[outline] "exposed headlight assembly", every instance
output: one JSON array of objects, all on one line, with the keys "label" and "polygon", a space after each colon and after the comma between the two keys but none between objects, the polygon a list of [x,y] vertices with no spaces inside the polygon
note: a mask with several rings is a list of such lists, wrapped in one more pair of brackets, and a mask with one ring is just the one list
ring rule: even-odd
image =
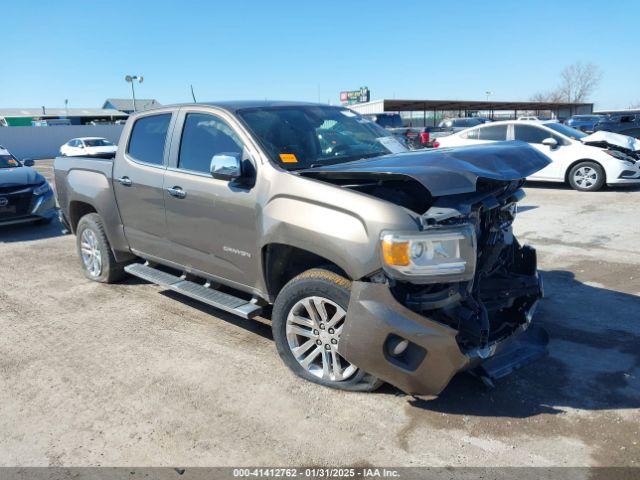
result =
[{"label": "exposed headlight assembly", "polygon": [[40,195],[48,192],[50,189],[49,183],[45,181],[45,182],[37,186],[33,189],[33,195]]},{"label": "exposed headlight assembly", "polygon": [[628,163],[635,164],[635,159],[618,150],[614,150],[606,149],[608,150],[604,150],[604,152],[617,159],[628,162]]},{"label": "exposed headlight assembly", "polygon": [[383,232],[381,236],[381,251],[383,267],[386,273],[394,278],[422,284],[464,281],[471,280],[475,274],[476,258],[476,244],[475,229],[470,225],[453,227],[428,229],[422,232]]}]

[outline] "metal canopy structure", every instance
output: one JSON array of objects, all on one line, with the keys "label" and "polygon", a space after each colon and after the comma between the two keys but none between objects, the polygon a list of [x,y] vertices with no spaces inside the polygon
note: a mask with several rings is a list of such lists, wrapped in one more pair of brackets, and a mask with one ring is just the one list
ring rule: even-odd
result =
[{"label": "metal canopy structure", "polygon": [[550,112],[556,117],[569,117],[575,114],[589,114],[593,112],[593,103],[570,103],[566,102],[558,103],[549,102],[517,101],[469,100],[439,100],[379,99],[367,103],[353,104],[347,107],[361,114],[377,114],[387,112],[411,112],[409,123],[414,120],[413,113],[420,112],[425,127],[429,117],[435,126],[439,115],[447,112],[453,116],[461,116],[465,117],[474,116],[482,112],[482,116],[494,119],[498,117],[505,118],[504,114],[499,112],[509,112],[509,118],[517,118],[519,113],[539,115],[543,112]]},{"label": "metal canopy structure", "polygon": [[448,111],[492,111],[502,110],[535,111],[553,111],[564,110],[577,111],[586,109],[593,110],[593,103],[566,103],[522,101],[518,102],[508,101],[478,101],[456,100],[406,100],[382,99],[384,111],[420,111],[425,110]]}]

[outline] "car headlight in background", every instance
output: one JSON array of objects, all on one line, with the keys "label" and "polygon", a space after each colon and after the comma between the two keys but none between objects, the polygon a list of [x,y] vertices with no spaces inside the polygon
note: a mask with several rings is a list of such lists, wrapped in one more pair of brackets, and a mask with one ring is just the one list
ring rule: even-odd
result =
[{"label": "car headlight in background", "polygon": [[472,280],[475,273],[476,257],[476,245],[475,230],[470,224],[456,227],[435,228],[416,233],[390,232],[383,232],[381,236],[381,252],[384,270],[392,277],[416,283],[436,283]]},{"label": "car headlight in background", "polygon": [[37,186],[33,189],[33,195],[41,195],[48,192],[50,190],[50,186],[47,181],[46,181],[41,184]]}]

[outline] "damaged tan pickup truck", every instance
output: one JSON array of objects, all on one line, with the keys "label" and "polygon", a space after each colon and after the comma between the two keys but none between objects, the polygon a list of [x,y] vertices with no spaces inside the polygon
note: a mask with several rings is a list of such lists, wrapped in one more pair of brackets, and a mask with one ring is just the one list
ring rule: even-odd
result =
[{"label": "damaged tan pickup truck", "polygon": [[382,128],[345,108],[290,102],[237,102],[170,106],[133,115],[125,126],[115,159],[64,157],[55,160],[55,177],[62,220],[77,237],[77,248],[86,277],[110,284],[129,274],[246,318],[262,315],[271,318],[276,347],[285,364],[300,377],[323,385],[350,390],[373,390],[384,380],[411,394],[438,394],[458,371],[473,371],[488,383],[546,354],[546,332],[531,323],[542,289],[533,248],[519,245],[511,229],[525,177],[548,165],[548,158],[524,143],[514,142],[447,150],[410,152]]}]

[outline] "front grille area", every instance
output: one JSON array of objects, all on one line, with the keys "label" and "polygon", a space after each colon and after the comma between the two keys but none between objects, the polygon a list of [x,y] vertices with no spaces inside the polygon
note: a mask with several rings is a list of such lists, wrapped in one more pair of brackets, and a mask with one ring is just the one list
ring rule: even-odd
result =
[{"label": "front grille area", "polygon": [[15,185],[11,186],[0,186],[0,196],[5,195],[11,194],[17,192],[21,192],[25,190],[29,190],[30,191],[33,186],[25,185]]},{"label": "front grille area", "polygon": [[[32,201],[32,193],[29,189],[27,192],[16,194],[4,194],[0,193],[0,220],[6,220],[15,217],[19,217],[29,215]],[[1,205],[5,203],[6,201],[6,205]]]}]

